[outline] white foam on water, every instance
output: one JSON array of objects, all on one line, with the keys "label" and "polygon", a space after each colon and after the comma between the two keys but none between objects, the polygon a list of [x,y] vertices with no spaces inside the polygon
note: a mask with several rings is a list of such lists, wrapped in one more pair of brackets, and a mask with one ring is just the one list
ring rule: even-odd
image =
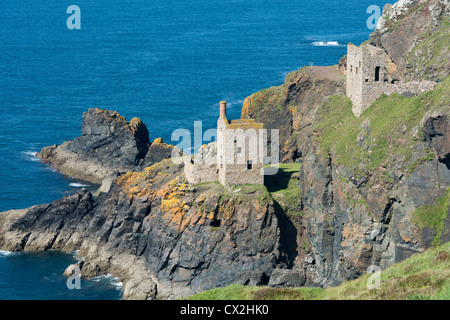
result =
[{"label": "white foam on water", "polygon": [[91,186],[89,185],[88,185],[80,183],[70,183],[69,186],[77,188],[81,188]]},{"label": "white foam on water", "polygon": [[5,251],[1,250],[0,251],[0,256],[7,256],[11,255],[18,254],[18,252]]},{"label": "white foam on water", "polygon": [[38,162],[39,160],[40,159],[36,156],[37,152],[35,151],[30,151],[32,150],[28,151],[21,152],[25,157],[26,159],[31,161]]},{"label": "white foam on water", "polygon": [[112,286],[115,287],[116,290],[121,290],[123,285],[123,282],[119,282],[118,279],[119,278],[114,277],[110,274],[106,274],[108,275],[103,275],[92,278],[91,281],[98,282],[105,280],[109,281]]},{"label": "white foam on water", "polygon": [[324,42],[320,41],[316,41],[312,43],[315,46],[340,46],[339,42],[335,41],[330,41]]}]

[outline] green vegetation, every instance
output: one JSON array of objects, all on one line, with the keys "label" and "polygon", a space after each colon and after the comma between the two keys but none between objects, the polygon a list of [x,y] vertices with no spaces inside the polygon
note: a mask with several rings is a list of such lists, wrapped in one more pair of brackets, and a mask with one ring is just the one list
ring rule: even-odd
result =
[{"label": "green vegetation", "polygon": [[[289,216],[299,216],[303,214],[302,209],[302,195],[300,185],[300,172],[301,164],[297,163],[279,164],[278,172],[274,175],[269,175],[265,176],[265,185],[250,184],[246,185],[232,186],[228,188],[223,187],[218,181],[198,183],[186,188],[200,192],[204,192],[213,190],[220,195],[220,203],[232,198],[237,199],[245,199],[249,194],[257,194],[257,199],[262,205],[271,202],[273,198],[278,203],[285,214]],[[203,210],[202,206],[200,209]]]},{"label": "green vegetation", "polygon": [[246,98],[244,101],[242,109],[242,115],[248,116],[249,115],[258,121],[262,115],[273,109],[272,106],[276,107],[281,114],[284,109],[284,104],[289,86],[290,85],[295,82],[306,72],[311,69],[308,67],[304,67],[299,70],[291,72],[286,75],[284,83],[278,86],[273,86],[259,91]]},{"label": "green vegetation", "polygon": [[300,210],[302,202],[302,195],[300,185],[300,172],[301,164],[295,163],[289,164],[280,164],[277,175],[267,175],[265,178],[265,184],[272,197],[278,202],[286,215],[291,216],[297,216],[302,215],[302,211]]},{"label": "green vegetation", "polygon": [[234,284],[223,288],[218,288],[206,291],[190,297],[187,299],[192,300],[310,300],[317,299],[323,296],[323,289],[317,288],[307,288],[297,289],[279,288],[257,287],[247,286],[236,284]]},{"label": "green vegetation", "polygon": [[355,280],[348,281],[337,287],[330,287],[326,289],[316,288],[283,288],[251,287],[236,284],[203,292],[187,298],[191,300],[317,300],[351,300],[355,299],[362,300],[419,300],[427,299],[446,300],[450,299],[450,242],[441,246],[428,250],[423,253],[414,255],[405,261],[393,265],[381,272],[379,289],[368,289],[367,283],[372,284],[372,278],[375,274],[366,274]]},{"label": "green vegetation", "polygon": [[433,245],[439,245],[441,241],[442,232],[444,232],[445,226],[445,221],[447,217],[447,213],[449,208],[450,194],[450,188],[447,188],[445,197],[437,198],[434,204],[429,206],[422,206],[416,209],[416,210],[413,214],[413,219],[412,221],[421,227],[428,227],[432,229],[437,233],[433,240]]},{"label": "green vegetation", "polygon": [[286,75],[284,84],[285,86],[289,86],[291,84],[296,82],[304,73],[309,71],[310,67],[304,67],[300,69],[289,73]]},{"label": "green vegetation", "polygon": [[272,109],[267,106],[276,106],[280,113],[283,111],[283,105],[284,95],[285,89],[283,84],[279,86],[274,86],[257,92],[246,98],[244,101],[241,113],[242,116],[254,118],[257,122],[265,113]]},{"label": "green vegetation", "polygon": [[[450,92],[450,78],[448,75],[445,80],[436,86],[434,90],[420,95],[416,97],[408,98],[395,94],[389,96],[383,95],[367,110],[358,118],[353,116],[351,109],[352,104],[348,97],[336,95],[329,98],[323,105],[319,112],[320,120],[315,129],[319,134],[316,138],[319,143],[322,155],[334,154],[339,164],[343,164],[355,170],[369,170],[387,165],[393,156],[404,156],[406,161],[402,161],[406,164],[411,159],[412,153],[412,146],[417,139],[411,134],[411,129],[418,125],[425,113],[430,110],[437,110],[446,106],[450,105],[450,96],[446,93]],[[363,129],[360,127],[366,120],[370,122],[370,136],[366,138],[365,145],[369,148],[359,146],[357,142],[358,136]]]},{"label": "green vegetation", "polygon": [[200,192],[214,192],[220,195],[220,199],[219,202],[222,203],[232,198],[234,199],[241,200],[245,199],[248,195],[253,194],[257,194],[257,200],[262,204],[266,204],[270,202],[272,198],[266,187],[263,185],[254,184],[240,185],[233,186],[226,188],[220,184],[217,180],[213,182],[206,182],[198,183],[188,187],[189,189],[193,190],[197,190]]},{"label": "green vegetation", "polygon": [[427,154],[424,156],[416,160],[408,165],[408,173],[411,173],[415,171],[420,165],[429,161],[430,161],[436,157],[436,154],[433,152],[429,150],[426,150]]},{"label": "green vegetation", "polygon": [[436,30],[431,25],[422,33],[420,38],[409,53],[408,52],[405,58],[407,65],[413,66],[419,70],[425,70],[426,72],[425,76],[428,76],[430,71],[434,70],[441,71],[445,70],[448,62],[448,57],[447,53],[450,46],[450,38],[448,35],[450,28],[450,18],[444,16],[443,20]]}]

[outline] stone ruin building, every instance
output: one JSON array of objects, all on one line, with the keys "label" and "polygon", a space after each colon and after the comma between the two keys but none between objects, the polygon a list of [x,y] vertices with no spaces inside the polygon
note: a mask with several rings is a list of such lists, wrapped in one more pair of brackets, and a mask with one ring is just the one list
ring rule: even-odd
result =
[{"label": "stone ruin building", "polygon": [[262,123],[256,123],[254,119],[250,119],[228,120],[226,116],[226,101],[220,101],[220,115],[217,124],[217,137],[216,142],[203,146],[195,156],[186,159],[184,171],[187,181],[192,184],[207,182],[219,181],[223,185],[264,184],[263,151],[264,145],[262,137],[265,134]]},{"label": "stone ruin building", "polygon": [[384,93],[388,95],[394,93],[396,93],[407,96],[413,96],[433,89],[437,82],[430,81],[418,81],[403,83],[398,79],[396,72],[397,66],[383,49],[367,44],[362,45],[358,47],[350,43],[348,46],[346,71],[347,75],[347,85],[346,89],[347,95],[352,101],[353,106],[352,111],[357,118],[366,110]]}]

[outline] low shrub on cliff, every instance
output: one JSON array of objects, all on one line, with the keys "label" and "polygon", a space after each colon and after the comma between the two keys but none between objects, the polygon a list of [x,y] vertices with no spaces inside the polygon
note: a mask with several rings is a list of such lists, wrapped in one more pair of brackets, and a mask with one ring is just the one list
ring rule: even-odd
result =
[{"label": "low shrub on cliff", "polygon": [[282,288],[252,287],[235,284],[224,288],[218,288],[200,293],[187,298],[193,300],[310,300],[403,300],[427,299],[446,300],[450,299],[450,242],[415,255],[404,261],[393,265],[381,272],[379,287],[370,289],[367,284],[373,284],[370,278],[374,275],[366,274],[357,279],[346,282],[336,287],[330,287],[326,289],[316,288]]},{"label": "low shrub on cliff", "polygon": [[287,164],[279,164],[278,173],[274,175],[269,175],[265,176],[265,184],[272,197],[277,201],[283,210],[284,213],[290,216],[297,216],[302,214],[302,194],[300,184],[300,174],[301,164],[297,163],[291,163]]},{"label": "low shrub on cliff", "polygon": [[446,220],[449,207],[450,195],[450,188],[447,188],[446,195],[440,198],[436,199],[434,204],[429,206],[422,206],[418,208],[413,214],[413,222],[421,227],[428,227],[434,230],[436,234],[433,240],[433,245],[439,245],[441,241],[441,237],[443,232],[448,232],[448,230],[445,230],[445,220]]}]

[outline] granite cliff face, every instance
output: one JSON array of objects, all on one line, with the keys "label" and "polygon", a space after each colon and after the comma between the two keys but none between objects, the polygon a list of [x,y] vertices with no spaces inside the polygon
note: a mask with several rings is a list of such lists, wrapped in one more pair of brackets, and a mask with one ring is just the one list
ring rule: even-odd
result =
[{"label": "granite cliff face", "polygon": [[346,58],[342,58],[338,66],[305,68],[287,75],[283,85],[258,92],[245,100],[241,117],[254,117],[266,127],[272,128],[283,127],[280,137],[281,161],[285,163],[300,162],[299,192],[303,211],[279,221],[281,230],[290,229],[290,244],[288,252],[292,270],[305,270],[306,285],[335,285],[365,273],[370,264],[384,268],[438,243],[449,241],[448,194],[450,172],[448,164],[448,117],[450,109],[448,68],[449,24],[448,15],[449,1],[413,1],[400,1],[393,6],[387,5],[377,30],[370,37],[370,43],[384,49],[392,58],[392,74],[398,80],[430,80],[441,82],[434,90],[415,97],[403,97],[396,94],[379,98],[370,109],[358,119],[351,114],[351,102],[345,95]]},{"label": "granite cliff face", "polygon": [[241,118],[254,118],[256,121],[264,123],[264,128],[280,130],[280,161],[285,162],[290,162],[295,161],[301,157],[303,144],[305,140],[305,135],[309,134],[311,127],[315,120],[315,116],[318,108],[331,95],[345,93],[345,75],[338,70],[338,66],[329,66],[325,67],[309,67],[290,73],[286,77],[285,82],[281,86],[269,88],[256,93],[248,97],[244,101],[241,114]]}]

